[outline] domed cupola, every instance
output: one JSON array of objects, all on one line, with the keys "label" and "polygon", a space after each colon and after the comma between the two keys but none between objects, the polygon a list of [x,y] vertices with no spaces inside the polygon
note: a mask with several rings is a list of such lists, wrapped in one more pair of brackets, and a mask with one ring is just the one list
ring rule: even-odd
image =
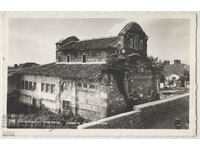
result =
[{"label": "domed cupola", "polygon": [[146,57],[147,55],[147,42],[148,38],[147,36],[139,24],[135,22],[131,22],[127,24],[126,24],[123,29],[119,32],[118,36],[123,38],[124,44],[124,48],[127,54],[130,54],[135,53]]},{"label": "domed cupola", "polygon": [[127,34],[129,32],[133,32],[143,34],[147,40],[147,36],[140,25],[138,23],[134,22],[129,22],[131,23],[126,24],[123,28],[119,33],[118,36],[123,36]]}]

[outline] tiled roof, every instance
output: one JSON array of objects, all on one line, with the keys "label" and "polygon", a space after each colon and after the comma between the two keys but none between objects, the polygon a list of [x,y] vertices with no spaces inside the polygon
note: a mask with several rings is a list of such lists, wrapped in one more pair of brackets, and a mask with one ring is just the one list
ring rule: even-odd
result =
[{"label": "tiled roof", "polygon": [[118,40],[119,42],[119,37],[109,37],[107,38],[103,38],[87,40],[80,41],[76,41],[69,43],[67,43],[61,46],[61,50],[91,50],[91,49],[95,50],[99,49],[97,50],[109,48],[110,49],[115,49],[117,46]]},{"label": "tiled roof", "polygon": [[19,65],[15,68],[16,67],[8,67],[8,77],[12,77],[13,75],[19,71],[25,69],[23,68],[35,67],[40,65],[36,63],[28,62],[30,63],[24,63]]},{"label": "tiled roof", "polygon": [[167,76],[171,75],[172,74],[176,74],[180,76],[183,76],[184,74],[185,69],[187,71],[189,71],[189,65],[183,64],[172,64],[174,65],[169,64],[167,65],[165,65],[164,68],[164,75]]},{"label": "tiled roof", "polygon": [[34,67],[21,70],[16,73],[21,74],[37,75],[46,76],[59,77],[67,79],[95,79],[95,78],[102,70],[106,68],[107,65],[105,64],[61,64],[49,63],[51,64],[42,65],[38,67]]}]

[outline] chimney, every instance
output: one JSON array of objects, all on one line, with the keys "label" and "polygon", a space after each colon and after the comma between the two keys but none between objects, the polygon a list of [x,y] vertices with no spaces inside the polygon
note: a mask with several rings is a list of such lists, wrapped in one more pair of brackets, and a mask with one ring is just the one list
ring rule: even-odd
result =
[{"label": "chimney", "polygon": [[14,64],[14,68],[17,68],[19,66],[16,64]]},{"label": "chimney", "polygon": [[174,60],[174,64],[181,64],[181,60]]},{"label": "chimney", "polygon": [[166,65],[170,64],[170,61],[166,60],[162,63],[164,63],[164,65]]}]

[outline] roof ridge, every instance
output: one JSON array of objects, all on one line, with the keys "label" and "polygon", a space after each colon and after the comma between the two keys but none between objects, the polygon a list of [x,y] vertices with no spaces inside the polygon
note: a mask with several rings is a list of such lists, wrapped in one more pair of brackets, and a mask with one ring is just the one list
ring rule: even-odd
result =
[{"label": "roof ridge", "polygon": [[75,42],[79,42],[86,41],[97,40],[104,39],[113,38],[117,38],[119,36],[111,36],[107,37],[103,37],[95,38],[80,40],[78,41],[72,41]]}]

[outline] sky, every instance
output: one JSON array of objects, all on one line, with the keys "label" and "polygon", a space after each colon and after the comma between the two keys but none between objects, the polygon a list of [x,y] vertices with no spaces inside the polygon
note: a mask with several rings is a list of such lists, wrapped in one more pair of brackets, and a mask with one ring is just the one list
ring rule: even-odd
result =
[{"label": "sky", "polygon": [[61,39],[63,39],[73,35],[77,37],[81,40],[88,39],[103,37],[116,36],[124,26],[128,23],[132,21],[136,22],[142,27],[144,31],[148,36],[148,41],[147,52],[149,56],[157,57],[162,60],[169,60],[180,59],[183,63],[189,64],[190,33],[190,20],[184,19],[170,19],[172,18],[164,19],[142,19],[134,18],[130,19],[118,18],[92,18],[72,19],[61,18],[39,19],[22,19],[17,18],[9,20],[8,59],[8,65],[11,65],[28,62],[35,62],[40,64],[44,64],[48,63],[55,62],[55,43]]}]

